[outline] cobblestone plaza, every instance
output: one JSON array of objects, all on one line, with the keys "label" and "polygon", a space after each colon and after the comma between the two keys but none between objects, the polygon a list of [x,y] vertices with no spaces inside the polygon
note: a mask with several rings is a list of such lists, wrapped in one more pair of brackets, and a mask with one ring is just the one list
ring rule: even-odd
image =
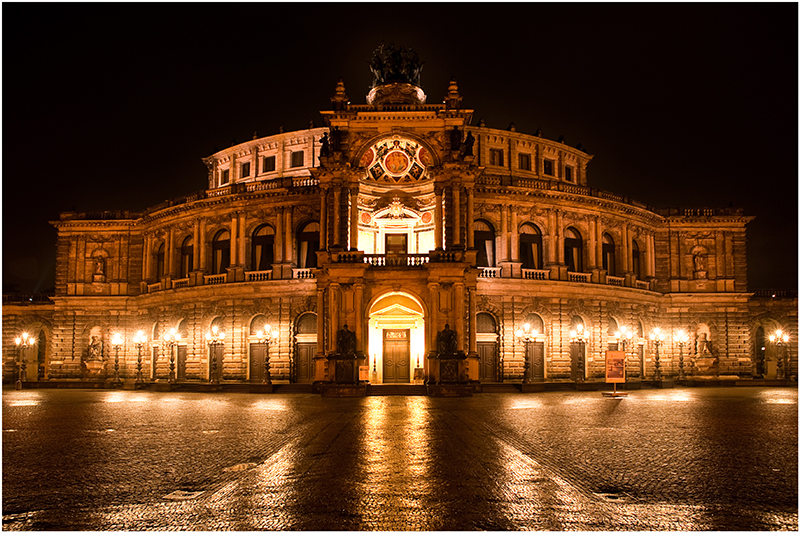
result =
[{"label": "cobblestone plaza", "polygon": [[798,530],[797,388],[723,387],[633,391],[625,400],[604,398],[600,392],[486,393],[467,398],[404,397],[326,398],[311,394],[161,393],[143,391],[3,390],[3,530],[598,530]]}]

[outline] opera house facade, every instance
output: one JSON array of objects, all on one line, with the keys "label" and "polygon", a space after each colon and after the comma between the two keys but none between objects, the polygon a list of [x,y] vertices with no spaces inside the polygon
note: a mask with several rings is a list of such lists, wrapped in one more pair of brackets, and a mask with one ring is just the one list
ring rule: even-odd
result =
[{"label": "opera house facade", "polygon": [[[324,126],[256,138],[207,156],[208,188],[137,212],[63,213],[57,221],[56,295],[40,301],[3,302],[3,373],[5,381],[77,383],[194,383],[311,384],[315,391],[336,385],[424,383],[431,394],[482,390],[488,384],[588,384],[605,380],[607,350],[625,352],[627,382],[796,379],[797,301],[793,296],[747,292],[746,226],[753,218],[734,208],[659,208],[589,186],[592,155],[561,140],[473,123],[473,110],[464,107],[457,83],[452,79],[441,103],[429,103],[419,84],[418,61],[402,48],[373,57],[374,84],[363,104],[351,104],[342,81],[335,87],[330,109],[321,112]],[[789,334],[785,341],[768,338],[778,330]]]}]

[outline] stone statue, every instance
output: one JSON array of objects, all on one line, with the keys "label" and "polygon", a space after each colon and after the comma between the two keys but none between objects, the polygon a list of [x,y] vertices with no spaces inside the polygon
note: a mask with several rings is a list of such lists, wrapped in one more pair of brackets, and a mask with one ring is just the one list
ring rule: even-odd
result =
[{"label": "stone statue", "polygon": [[97,275],[104,275],[105,271],[105,262],[103,257],[97,257],[95,260],[94,270],[94,274]]},{"label": "stone statue", "polygon": [[92,361],[97,361],[103,359],[103,343],[98,336],[92,336],[90,343],[87,349],[87,354],[86,359]]},{"label": "stone statue", "polygon": [[456,352],[456,332],[450,329],[449,324],[446,324],[443,330],[437,334],[437,350],[439,356],[446,355],[454,355]]},{"label": "stone statue", "polygon": [[337,342],[337,348],[340,355],[354,355],[356,351],[356,338],[355,333],[349,330],[346,323],[338,333]]},{"label": "stone statue", "polygon": [[705,261],[703,255],[698,253],[693,256],[693,260],[696,273],[697,272],[705,271]]},{"label": "stone statue", "polygon": [[459,151],[461,146],[462,136],[462,132],[458,130],[456,125],[452,131],[451,129],[450,135],[450,139],[451,151]]},{"label": "stone statue", "polygon": [[404,82],[419,86],[422,64],[416,51],[403,47],[395,48],[393,44],[386,45],[382,44],[374,52],[369,65],[374,77],[372,87],[394,82]]},{"label": "stone statue", "polygon": [[473,156],[473,147],[475,140],[471,132],[468,132],[466,138],[464,142],[465,149],[464,156]]},{"label": "stone statue", "polygon": [[320,153],[320,157],[328,157],[330,154],[330,147],[328,135],[328,132],[325,132],[320,140],[321,144]]}]

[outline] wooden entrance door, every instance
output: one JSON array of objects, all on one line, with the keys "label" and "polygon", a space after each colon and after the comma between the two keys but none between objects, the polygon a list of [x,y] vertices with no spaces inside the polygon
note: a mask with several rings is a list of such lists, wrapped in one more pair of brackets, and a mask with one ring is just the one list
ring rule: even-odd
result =
[{"label": "wooden entrance door", "polygon": [[479,360],[479,375],[478,379],[483,382],[494,382],[498,380],[497,371],[497,351],[495,342],[477,342],[477,348]]},{"label": "wooden entrance door", "polygon": [[314,357],[317,347],[317,343],[302,343],[300,342],[296,344],[296,356],[295,360],[296,368],[296,381],[301,383],[312,382],[314,378]]},{"label": "wooden entrance door", "polygon": [[265,343],[254,343],[250,345],[250,363],[249,371],[250,381],[258,383],[262,382],[264,375],[264,362],[267,350],[267,347]]},{"label": "wooden entrance door", "polygon": [[158,370],[159,348],[157,345],[152,348],[151,360],[150,377],[153,380],[157,379],[158,375]]},{"label": "wooden entrance door", "polygon": [[384,330],[383,349],[383,383],[410,383],[410,329],[394,330],[388,330]]},{"label": "wooden entrance door", "polygon": [[583,372],[584,365],[583,365],[581,360],[583,357],[583,350],[584,344],[579,342],[572,342],[570,346],[571,364],[571,380],[576,381],[584,379]]},{"label": "wooden entrance door", "polygon": [[[224,344],[212,344],[209,348],[209,373],[211,381],[218,380],[216,381],[221,381],[223,376]],[[215,366],[211,364],[215,360]]]},{"label": "wooden entrance door", "polygon": [[530,342],[526,344],[529,351],[529,358],[531,366],[530,369],[531,374],[530,377],[532,381],[544,381],[544,343],[540,342]]},{"label": "wooden entrance door", "polygon": [[177,381],[184,381],[186,377],[187,345],[177,345],[177,362],[176,377]]}]

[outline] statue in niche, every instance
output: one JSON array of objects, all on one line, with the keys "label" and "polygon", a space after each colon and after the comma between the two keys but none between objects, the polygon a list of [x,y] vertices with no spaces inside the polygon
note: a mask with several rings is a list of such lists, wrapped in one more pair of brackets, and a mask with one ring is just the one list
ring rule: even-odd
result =
[{"label": "statue in niche", "polygon": [[450,329],[449,324],[446,324],[443,330],[437,334],[437,350],[439,356],[448,355],[455,355],[457,346],[456,339],[456,332]]},{"label": "statue in niche", "polygon": [[105,261],[103,257],[96,257],[94,265],[94,274],[102,277],[105,273]]},{"label": "statue in niche", "polygon": [[354,355],[356,351],[356,338],[355,333],[349,330],[349,329],[346,323],[338,333],[337,340],[337,345],[338,353],[342,355]]},{"label": "statue in niche", "polygon": [[103,360],[103,343],[99,336],[92,336],[90,343],[87,349],[86,360],[93,361],[99,361]]},{"label": "statue in niche", "polygon": [[450,135],[450,139],[451,151],[459,151],[461,146],[462,138],[462,133],[456,125],[452,131],[451,129]]},{"label": "statue in niche", "polygon": [[320,140],[321,144],[320,153],[320,157],[328,157],[330,154],[330,147],[328,135],[328,132],[325,132]]},{"label": "statue in niche", "polygon": [[468,132],[466,138],[464,142],[465,149],[464,154],[466,156],[473,156],[473,146],[475,142],[472,132]]},{"label": "statue in niche", "polygon": [[694,266],[695,268],[695,272],[702,272],[706,270],[705,265],[705,260],[704,256],[700,253],[696,253],[693,257]]}]

